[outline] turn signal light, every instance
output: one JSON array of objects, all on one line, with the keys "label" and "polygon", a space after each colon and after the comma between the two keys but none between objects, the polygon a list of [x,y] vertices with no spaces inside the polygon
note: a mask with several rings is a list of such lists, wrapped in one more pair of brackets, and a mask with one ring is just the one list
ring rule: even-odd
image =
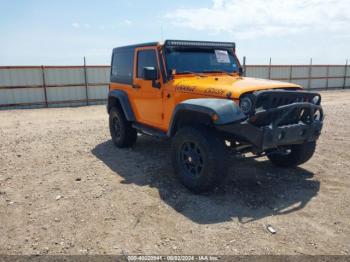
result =
[{"label": "turn signal light", "polygon": [[214,122],[218,120],[219,118],[220,117],[216,114],[213,114],[212,117],[212,119]]}]

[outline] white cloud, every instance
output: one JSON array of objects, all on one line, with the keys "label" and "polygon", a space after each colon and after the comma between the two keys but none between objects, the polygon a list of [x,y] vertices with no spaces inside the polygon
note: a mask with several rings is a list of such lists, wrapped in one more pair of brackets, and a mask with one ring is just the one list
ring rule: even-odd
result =
[{"label": "white cloud", "polygon": [[166,15],[166,18],[171,20],[173,24],[198,30],[208,30],[212,32],[227,32],[239,38],[253,38],[261,36],[281,36],[291,34],[296,34],[302,32],[321,32],[331,34],[345,34],[350,27],[350,0],[344,0],[260,0],[214,0],[211,7],[180,9]]},{"label": "white cloud", "polygon": [[76,29],[84,28],[86,29],[90,29],[92,26],[91,25],[87,23],[83,24],[77,23],[79,22],[74,22],[73,24],[72,22],[72,27]]},{"label": "white cloud", "polygon": [[80,24],[76,22],[74,22],[73,24],[72,22],[72,27],[76,29],[79,29],[80,28]]},{"label": "white cloud", "polygon": [[128,26],[132,24],[132,21],[128,19],[125,19],[123,22],[123,24]]}]

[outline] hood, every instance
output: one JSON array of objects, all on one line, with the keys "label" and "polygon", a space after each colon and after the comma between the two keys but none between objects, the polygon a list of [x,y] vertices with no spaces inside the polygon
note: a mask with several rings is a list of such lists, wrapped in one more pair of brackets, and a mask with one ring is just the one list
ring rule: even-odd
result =
[{"label": "hood", "polygon": [[245,77],[233,76],[226,75],[206,76],[195,76],[194,75],[181,77],[177,76],[174,80],[174,84],[177,92],[181,92],[205,95],[209,96],[222,97],[237,99],[244,93],[256,91],[260,90],[275,89],[289,89],[287,88],[296,89],[303,89],[300,85],[285,82],[262,79]]}]

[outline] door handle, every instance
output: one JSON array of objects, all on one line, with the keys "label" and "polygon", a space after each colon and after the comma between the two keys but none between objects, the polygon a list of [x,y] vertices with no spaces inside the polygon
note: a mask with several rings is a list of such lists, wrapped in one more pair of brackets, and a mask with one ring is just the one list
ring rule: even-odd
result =
[{"label": "door handle", "polygon": [[141,87],[141,86],[137,84],[133,84],[132,87],[132,88],[136,89],[140,89]]}]

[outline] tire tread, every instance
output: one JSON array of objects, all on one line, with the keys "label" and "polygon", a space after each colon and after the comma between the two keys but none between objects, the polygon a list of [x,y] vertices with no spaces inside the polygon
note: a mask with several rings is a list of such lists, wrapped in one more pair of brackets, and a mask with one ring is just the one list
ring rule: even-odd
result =
[{"label": "tire tread", "polygon": [[[174,169],[176,174],[180,180],[187,188],[196,193],[200,193],[209,191],[219,184],[225,177],[227,172],[225,156],[225,148],[222,140],[218,138],[214,130],[202,126],[197,127],[184,127],[178,131],[173,140],[171,152]],[[181,168],[179,168],[178,158],[178,151],[182,142],[188,139],[193,139],[204,148],[208,164],[205,169],[205,173],[195,182],[190,180],[186,175],[181,172]]]},{"label": "tire tread", "polygon": [[[109,126],[111,135],[113,142],[117,147],[121,148],[125,148],[132,147],[135,143],[137,139],[137,131],[136,129],[132,127],[132,123],[128,121],[127,120],[124,115],[120,108],[114,107],[110,109],[109,120]],[[115,116],[119,118],[122,130],[122,137],[120,140],[116,140],[115,135],[114,137],[113,118]]]},{"label": "tire tread", "polygon": [[268,155],[269,160],[275,165],[281,167],[295,167],[300,165],[308,161],[313,155],[315,151],[316,147],[316,142],[314,141],[312,142],[308,142],[303,144],[295,145],[291,146],[291,153],[287,155],[276,154],[272,154]]}]

